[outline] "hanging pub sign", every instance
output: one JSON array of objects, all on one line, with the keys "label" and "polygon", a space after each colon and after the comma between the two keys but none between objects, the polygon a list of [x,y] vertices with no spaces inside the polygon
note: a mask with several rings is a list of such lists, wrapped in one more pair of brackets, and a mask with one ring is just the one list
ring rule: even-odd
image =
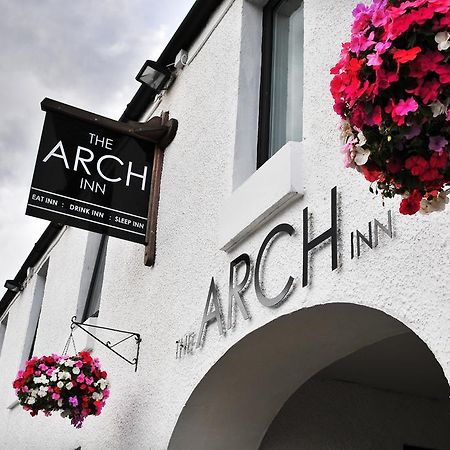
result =
[{"label": "hanging pub sign", "polygon": [[130,122],[119,122],[48,99],[40,104],[46,115],[26,211],[28,215],[135,242],[145,244],[155,151],[158,147],[163,148],[173,139],[176,131],[176,121],[169,121],[169,125],[164,125],[161,118],[155,117],[146,123]]}]

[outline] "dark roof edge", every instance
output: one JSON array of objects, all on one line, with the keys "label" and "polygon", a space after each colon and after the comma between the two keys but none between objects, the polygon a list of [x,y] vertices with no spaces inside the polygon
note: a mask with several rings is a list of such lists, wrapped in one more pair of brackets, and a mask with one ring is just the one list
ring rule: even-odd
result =
[{"label": "dark roof edge", "polygon": [[[176,56],[180,50],[189,48],[200,33],[205,27],[209,19],[214,12],[223,0],[196,0],[196,1],[163,51],[158,59],[159,63],[166,65],[174,63]],[[63,227],[62,225],[51,222],[36,243],[14,279],[17,283],[22,284],[26,279],[29,268],[34,266],[40,260]],[[155,94],[153,90],[144,85],[141,85],[126,108],[119,120],[123,122],[140,120],[142,116],[155,98]],[[5,312],[17,294],[17,293],[7,290],[0,301],[0,316]]]},{"label": "dark roof edge", "polygon": [[[211,16],[223,0],[196,0],[196,1],[160,55],[157,62],[166,66],[175,62],[175,58],[179,51],[183,49],[185,50],[189,49],[194,41],[205,27]],[[122,115],[120,121],[126,121],[130,120],[139,121],[154,98],[153,90],[148,89],[143,84],[137,91]]]},{"label": "dark roof edge", "polygon": [[[26,259],[17,273],[14,279],[19,285],[23,284],[27,277],[28,271],[29,268],[35,266],[43,256],[53,242],[61,231],[63,227],[63,225],[55,223],[50,223],[36,243]],[[4,313],[17,294],[18,293],[8,290],[7,289],[0,302],[0,316]]]},{"label": "dark roof edge", "polygon": [[166,65],[174,63],[176,56],[181,49],[188,50],[204,28],[206,27],[207,23],[211,16],[223,0],[197,0],[194,4],[161,54],[158,60],[159,63]]}]

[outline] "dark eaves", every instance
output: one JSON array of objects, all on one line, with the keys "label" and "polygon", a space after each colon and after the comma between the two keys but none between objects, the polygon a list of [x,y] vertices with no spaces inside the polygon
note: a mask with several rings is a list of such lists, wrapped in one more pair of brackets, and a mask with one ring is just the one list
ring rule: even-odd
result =
[{"label": "dark eaves", "polygon": [[[158,59],[158,63],[167,66],[174,63],[175,58],[179,51],[189,49],[194,41],[205,27],[211,16],[223,0],[197,0],[163,51]],[[21,268],[15,276],[14,281],[21,287],[27,278],[28,270],[36,265],[43,256],[62,229],[63,225],[55,223],[50,223],[37,242],[24,262]],[[119,120],[122,122],[135,121],[139,121],[155,97],[155,91],[145,85],[141,85],[126,108]],[[16,292],[7,290],[0,301],[0,317],[5,312],[17,294]]]}]

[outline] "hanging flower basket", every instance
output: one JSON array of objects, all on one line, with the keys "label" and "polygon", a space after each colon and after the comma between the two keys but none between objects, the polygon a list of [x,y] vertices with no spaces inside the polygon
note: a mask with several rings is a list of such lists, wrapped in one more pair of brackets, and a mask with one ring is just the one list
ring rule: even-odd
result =
[{"label": "hanging flower basket", "polygon": [[88,415],[99,415],[109,395],[107,373],[101,370],[99,360],[86,352],[80,352],[74,357],[54,355],[39,358],[35,357],[26,362],[25,371],[20,370],[13,384],[21,406],[33,416],[37,415],[41,410],[47,417],[55,411],[61,411],[62,417],[68,417],[76,428],[80,428]]},{"label": "hanging flower basket", "polygon": [[402,214],[428,213],[444,209],[447,202],[445,189],[450,183],[449,149],[450,133],[450,0],[374,0],[370,6],[359,4],[353,12],[354,20],[350,42],[343,44],[340,60],[331,72],[334,76],[331,83],[331,91],[335,101],[334,109],[343,119],[342,127],[343,149],[346,167],[354,168],[364,175],[384,197],[404,196],[399,209]]}]

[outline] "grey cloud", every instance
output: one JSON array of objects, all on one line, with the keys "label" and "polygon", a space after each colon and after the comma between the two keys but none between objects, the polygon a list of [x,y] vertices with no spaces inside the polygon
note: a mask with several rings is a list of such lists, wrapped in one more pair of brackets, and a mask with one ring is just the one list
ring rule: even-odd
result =
[{"label": "grey cloud", "polygon": [[0,128],[0,284],[7,277],[14,276],[26,255],[48,222],[23,216],[44,117],[38,104],[45,96],[113,118],[118,118],[139,85],[134,78],[145,59],[156,59],[192,4],[194,0],[170,0],[164,3],[156,0],[106,0],[98,1],[24,0],[20,1],[0,0],[0,56],[2,63],[0,74],[0,103],[2,107]]}]

